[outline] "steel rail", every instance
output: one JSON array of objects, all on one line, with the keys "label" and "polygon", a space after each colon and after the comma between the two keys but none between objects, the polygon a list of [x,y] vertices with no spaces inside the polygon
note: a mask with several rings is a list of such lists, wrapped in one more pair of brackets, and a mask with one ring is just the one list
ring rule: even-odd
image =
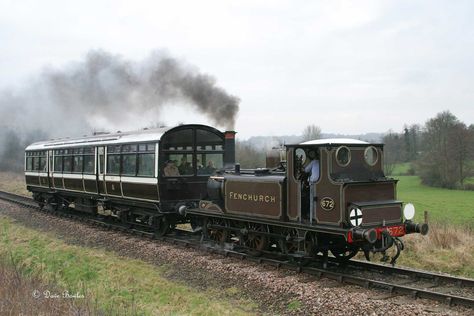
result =
[{"label": "steel rail", "polygon": [[393,266],[371,262],[363,261],[352,259],[347,264],[348,266],[358,268],[386,273],[404,275],[414,277],[421,279],[425,279],[439,284],[443,282],[447,283],[451,283],[455,284],[460,287],[474,287],[474,279],[460,277],[444,274],[432,272],[425,271],[404,267]]},{"label": "steel rail", "polygon": [[[245,249],[239,251],[226,249],[212,242],[203,242],[201,238],[189,231],[177,229],[174,234],[157,237],[153,233],[129,228],[123,225],[101,221],[90,216],[73,214],[72,212],[48,211],[41,209],[33,199],[11,193],[0,191],[0,199],[8,201],[28,208],[32,208],[53,215],[70,218],[104,228],[167,242],[175,245],[202,250],[212,253],[219,254],[225,257],[232,257],[257,263],[269,265],[315,276],[319,279],[323,277],[347,284],[357,285],[366,288],[375,288],[387,290],[391,294],[407,295],[416,298],[423,298],[446,303],[450,306],[457,305],[474,308],[474,298],[464,297],[446,293],[435,292],[433,288],[427,289],[399,284],[356,276],[348,272],[335,271],[309,266],[305,262],[304,258],[298,257],[298,262],[289,257],[278,259],[264,256],[252,254],[253,250]],[[342,265],[333,258],[329,261],[333,263],[332,267],[342,266],[346,269],[351,268],[365,271],[369,270],[381,273],[400,274],[415,278],[430,280],[437,284],[443,283],[451,283],[458,287],[474,287],[474,279],[465,278],[411,269],[355,260],[351,260]]]}]

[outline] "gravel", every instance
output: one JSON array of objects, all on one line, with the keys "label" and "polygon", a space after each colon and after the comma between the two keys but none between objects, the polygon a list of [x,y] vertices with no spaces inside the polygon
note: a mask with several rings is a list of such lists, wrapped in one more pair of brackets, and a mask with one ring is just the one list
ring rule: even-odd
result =
[{"label": "gravel", "polygon": [[[167,278],[181,282],[198,289],[217,288],[224,299],[232,299],[233,294],[252,299],[259,307],[257,312],[262,314],[307,315],[321,314],[330,315],[472,315],[474,310],[460,307],[451,307],[428,300],[416,300],[403,296],[391,296],[387,293],[375,290],[369,290],[355,286],[342,284],[332,280],[324,279],[319,280],[314,277],[241,260],[175,245],[165,242],[139,238],[128,234],[107,230],[68,219],[55,217],[51,215],[27,209],[0,200],[0,213],[7,216],[28,227],[52,233],[68,243],[88,247],[102,248],[116,253],[121,256],[144,260],[155,265],[168,267],[166,274]],[[234,287],[237,291],[227,290]]]}]

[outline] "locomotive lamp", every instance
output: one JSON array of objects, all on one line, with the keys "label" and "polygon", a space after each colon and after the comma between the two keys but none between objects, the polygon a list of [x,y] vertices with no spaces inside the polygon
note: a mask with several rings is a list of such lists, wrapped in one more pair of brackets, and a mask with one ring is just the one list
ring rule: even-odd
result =
[{"label": "locomotive lamp", "polygon": [[415,212],[415,208],[413,204],[411,203],[407,203],[409,204],[406,204],[403,210],[403,213],[406,220],[412,220],[414,218]]}]

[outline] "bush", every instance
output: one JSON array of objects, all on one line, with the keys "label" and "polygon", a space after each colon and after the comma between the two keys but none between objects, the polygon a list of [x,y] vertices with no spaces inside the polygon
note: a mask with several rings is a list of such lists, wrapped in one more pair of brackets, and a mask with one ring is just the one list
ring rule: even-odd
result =
[{"label": "bush", "polygon": [[465,190],[474,191],[474,184],[468,183],[469,184],[465,184],[464,187]]}]

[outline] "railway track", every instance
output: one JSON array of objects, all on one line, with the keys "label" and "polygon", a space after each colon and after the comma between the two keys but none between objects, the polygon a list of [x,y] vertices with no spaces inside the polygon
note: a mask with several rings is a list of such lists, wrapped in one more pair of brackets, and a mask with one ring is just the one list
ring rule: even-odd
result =
[{"label": "railway track", "polygon": [[222,255],[226,257],[231,257],[303,273],[320,278],[327,278],[343,283],[356,285],[366,288],[375,288],[385,290],[390,296],[405,295],[415,298],[429,299],[445,303],[451,306],[456,305],[474,308],[474,279],[470,279],[435,273],[374,263],[365,261],[351,260],[346,263],[341,263],[334,258],[330,258],[328,268],[322,269],[322,260],[299,257],[283,256],[269,252],[257,253],[233,244],[227,244],[223,247],[212,242],[204,242],[200,235],[179,228],[172,234],[157,238],[153,233],[136,229],[131,229],[120,224],[101,221],[91,216],[70,212],[49,211],[40,208],[33,199],[6,192],[0,191],[0,199],[20,205],[24,207],[63,217],[69,218],[104,228],[132,234],[152,239],[157,239],[177,245],[198,249]]}]

